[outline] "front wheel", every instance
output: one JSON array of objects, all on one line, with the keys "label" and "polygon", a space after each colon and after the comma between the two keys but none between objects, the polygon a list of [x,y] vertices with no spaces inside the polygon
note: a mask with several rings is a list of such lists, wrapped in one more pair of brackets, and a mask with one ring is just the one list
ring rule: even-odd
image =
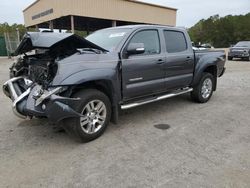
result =
[{"label": "front wheel", "polygon": [[214,89],[214,76],[212,74],[208,73],[203,73],[202,77],[198,85],[196,86],[191,94],[191,98],[195,101],[200,103],[204,103],[208,102],[211,97],[212,97]]},{"label": "front wheel", "polygon": [[83,116],[79,118],[70,118],[65,120],[63,126],[66,131],[72,136],[81,142],[88,142],[98,138],[103,134],[106,128],[110,121],[111,113],[111,104],[109,98],[103,93],[98,90],[92,89],[87,89],[76,93],[73,97],[76,98],[81,98],[81,101],[76,106],[72,107]]}]

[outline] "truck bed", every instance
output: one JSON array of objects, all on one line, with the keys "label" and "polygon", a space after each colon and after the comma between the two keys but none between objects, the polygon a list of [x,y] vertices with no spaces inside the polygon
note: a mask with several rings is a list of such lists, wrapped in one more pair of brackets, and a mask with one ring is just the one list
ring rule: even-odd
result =
[{"label": "truck bed", "polygon": [[211,60],[217,62],[218,71],[217,73],[219,77],[222,73],[224,69],[226,57],[226,54],[224,50],[202,50],[200,51],[194,51],[195,61],[195,66],[199,66],[200,62],[204,62],[204,59]]}]

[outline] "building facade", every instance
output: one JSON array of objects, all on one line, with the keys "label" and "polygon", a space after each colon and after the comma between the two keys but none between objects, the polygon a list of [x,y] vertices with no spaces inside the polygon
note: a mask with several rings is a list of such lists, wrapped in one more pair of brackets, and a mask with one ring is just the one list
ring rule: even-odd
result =
[{"label": "building facade", "polygon": [[33,27],[39,28],[62,29],[70,30],[73,32],[77,30],[93,31],[99,29],[114,26],[133,24],[156,24],[174,26],[176,25],[176,19],[177,9],[168,7],[145,3],[133,0],[59,0],[37,0],[23,11],[25,24],[26,28]]}]

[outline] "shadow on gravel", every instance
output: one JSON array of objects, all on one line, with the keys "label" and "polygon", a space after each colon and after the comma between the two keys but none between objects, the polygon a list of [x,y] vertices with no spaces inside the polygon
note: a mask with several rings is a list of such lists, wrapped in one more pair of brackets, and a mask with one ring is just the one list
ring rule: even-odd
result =
[{"label": "shadow on gravel", "polygon": [[158,124],[153,126],[156,128],[162,130],[166,130],[170,129],[171,126],[167,124]]}]

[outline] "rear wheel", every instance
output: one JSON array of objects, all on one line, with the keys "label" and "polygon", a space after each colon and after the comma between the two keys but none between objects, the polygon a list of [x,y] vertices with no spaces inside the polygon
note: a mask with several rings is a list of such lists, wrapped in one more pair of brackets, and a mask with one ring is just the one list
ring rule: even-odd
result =
[{"label": "rear wheel", "polygon": [[197,102],[201,103],[205,103],[209,101],[213,94],[214,84],[214,76],[212,74],[208,73],[203,73],[202,77],[198,85],[196,86],[191,94],[192,99]]},{"label": "rear wheel", "polygon": [[233,60],[233,57],[228,56],[228,60]]},{"label": "rear wheel", "polygon": [[77,105],[73,107],[76,111],[82,114],[82,117],[78,118],[70,118],[65,120],[63,126],[66,131],[72,136],[81,142],[88,142],[93,140],[101,136],[104,132],[106,128],[110,121],[111,113],[111,106],[109,98],[103,93],[97,90],[93,89],[88,89],[76,93],[73,97],[76,98],[81,98],[81,101]]}]

